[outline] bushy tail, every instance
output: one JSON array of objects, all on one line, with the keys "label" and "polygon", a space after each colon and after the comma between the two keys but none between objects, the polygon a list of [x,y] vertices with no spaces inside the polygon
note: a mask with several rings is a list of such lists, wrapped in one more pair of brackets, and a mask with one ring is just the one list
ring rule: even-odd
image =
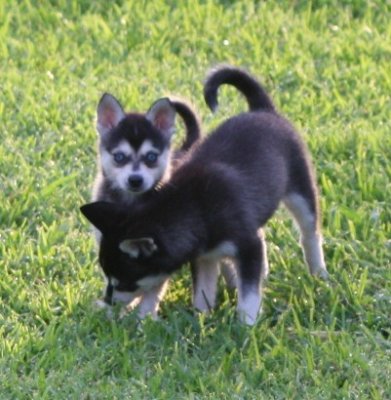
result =
[{"label": "bushy tail", "polygon": [[204,98],[210,109],[214,112],[217,108],[218,104],[217,97],[218,88],[223,84],[228,84],[233,86],[241,92],[245,97],[248,103],[250,111],[257,111],[261,110],[268,111],[275,111],[274,104],[269,96],[257,80],[254,78],[247,72],[239,68],[227,66],[223,66],[213,69],[208,75],[204,85]]},{"label": "bushy tail", "polygon": [[198,119],[196,114],[190,106],[184,102],[177,100],[170,101],[171,102],[179,115],[182,118],[186,128],[186,137],[179,151],[188,151],[193,144],[201,137],[201,130],[200,123]]}]

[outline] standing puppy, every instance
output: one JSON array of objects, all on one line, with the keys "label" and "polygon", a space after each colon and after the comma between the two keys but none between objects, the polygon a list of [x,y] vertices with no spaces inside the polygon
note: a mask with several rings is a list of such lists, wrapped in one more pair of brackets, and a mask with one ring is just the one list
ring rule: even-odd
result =
[{"label": "standing puppy", "polygon": [[116,98],[109,94],[104,94],[99,103],[97,111],[97,128],[99,135],[99,170],[95,182],[93,194],[93,200],[103,200],[131,204],[135,198],[147,192],[166,179],[170,171],[171,147],[171,140],[174,132],[176,111],[183,119],[186,127],[186,138],[180,150],[174,152],[174,160],[180,159],[200,137],[200,127],[197,117],[191,108],[183,102],[177,101],[172,102],[167,98],[160,99],[153,104],[146,114],[132,113],[125,113],[122,107]]},{"label": "standing puppy", "polygon": [[[95,183],[92,197],[94,201],[107,201],[122,205],[131,206],[137,197],[138,202],[145,200],[154,188],[169,177],[171,164],[179,164],[184,155],[200,137],[200,124],[193,110],[185,103],[181,101],[171,101],[166,98],[161,99],[154,103],[145,115],[137,113],[125,113],[119,101],[113,96],[109,94],[103,94],[97,109],[97,128],[99,135],[99,157],[98,162],[99,168]],[[186,128],[186,137],[180,149],[174,152],[171,163],[171,141],[174,131],[175,116],[177,112],[182,117]],[[109,303],[113,289],[109,281],[106,288],[105,300]],[[96,233],[99,241],[100,234]]]},{"label": "standing puppy", "polygon": [[223,67],[213,72],[206,81],[205,99],[212,108],[217,104],[216,99],[218,86],[227,83],[239,89],[247,98],[251,111],[230,118],[209,135],[186,162],[177,169],[165,185],[143,204],[136,204],[132,211],[102,201],[82,206],[81,211],[102,233],[99,257],[104,272],[113,286],[113,299],[128,303],[140,297],[140,316],[150,313],[155,317],[167,278],[189,260],[194,260],[194,286],[193,303],[196,308],[207,312],[215,303],[219,259],[229,257],[234,261],[237,272],[238,300],[237,308],[240,319],[250,325],[255,324],[261,305],[261,288],[263,249],[258,233],[283,201],[297,221],[301,231],[303,249],[311,274],[327,277],[322,251],[316,186],[305,146],[291,124],[278,114],[270,98],[258,82],[246,72],[235,68]]}]

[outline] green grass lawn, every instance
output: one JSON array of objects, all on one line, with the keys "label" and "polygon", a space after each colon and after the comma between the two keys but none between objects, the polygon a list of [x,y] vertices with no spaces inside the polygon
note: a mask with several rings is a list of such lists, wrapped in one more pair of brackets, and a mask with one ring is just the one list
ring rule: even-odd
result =
[{"label": "green grass lawn", "polygon": [[[248,1],[174,1],[0,0],[0,399],[391,399],[391,205],[391,101],[391,3],[379,0]],[[191,281],[188,268],[175,276],[163,303],[160,322],[145,320],[137,330],[135,317],[111,320],[91,305],[102,293],[103,281],[97,263],[95,245],[89,225],[79,212],[79,206],[88,201],[96,167],[95,107],[102,93],[109,90],[130,110],[144,111],[158,98],[172,93],[189,99],[198,110],[206,133],[225,118],[247,108],[245,102],[234,89],[222,88],[218,113],[212,116],[202,100],[202,83],[208,68],[223,62],[247,68],[265,84],[280,110],[298,126],[312,153],[320,188],[326,261],[332,279],[327,283],[312,279],[307,273],[297,241],[299,235],[284,210],[280,210],[266,228],[271,274],[265,286],[263,312],[260,322],[253,328],[242,327],[235,315],[235,296],[220,285],[218,309],[209,316],[197,315],[191,307]],[[178,124],[178,141],[184,133]]]}]

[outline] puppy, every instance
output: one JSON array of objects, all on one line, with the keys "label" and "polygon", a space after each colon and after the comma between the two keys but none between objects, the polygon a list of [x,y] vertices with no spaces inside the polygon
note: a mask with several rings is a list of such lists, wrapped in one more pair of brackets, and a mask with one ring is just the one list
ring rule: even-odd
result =
[{"label": "puppy", "polygon": [[118,203],[131,204],[135,198],[147,192],[169,177],[170,167],[171,140],[174,132],[176,112],[182,117],[186,127],[186,138],[180,150],[175,152],[173,157],[176,163],[184,155],[199,138],[201,129],[197,118],[194,112],[186,103],[178,101],[171,102],[168,98],[161,99],[154,103],[145,115],[136,113],[125,113],[121,105],[116,98],[109,94],[104,94],[99,103],[97,111],[97,130],[99,134],[99,170],[96,178],[92,197],[94,201],[104,200]]},{"label": "puppy", "polygon": [[[137,198],[139,202],[145,200],[153,189],[169,177],[171,165],[176,166],[195,142],[199,139],[201,130],[199,121],[194,111],[183,101],[171,101],[166,98],[161,99],[154,103],[145,115],[136,113],[125,113],[122,106],[116,98],[109,94],[104,94],[99,102],[97,110],[97,130],[99,134],[99,154],[98,163],[99,169],[95,182],[92,197],[93,201],[107,201],[128,206]],[[171,160],[171,140],[173,135],[176,112],[181,116],[186,128],[186,137],[180,149],[175,151]],[[105,299],[109,303],[113,288],[107,283]],[[98,231],[96,235],[100,241],[100,235]],[[98,305],[102,306],[102,302],[98,301]]]},{"label": "puppy", "polygon": [[[234,260],[237,276],[238,301],[237,309],[240,320],[249,325],[255,324],[261,305],[261,288],[264,248],[258,232],[272,216],[282,201],[298,223],[301,233],[301,242],[311,274],[327,278],[327,273],[322,250],[317,193],[314,177],[306,148],[291,124],[277,112],[269,96],[258,82],[246,72],[237,68],[221,67],[210,74],[205,85],[205,99],[212,109],[217,106],[217,92],[220,85],[229,83],[243,93],[249,103],[250,111],[230,118],[217,127],[173,174],[170,180],[148,200],[129,209],[104,202],[98,202],[82,206],[81,211],[102,234],[99,256],[100,263],[106,276],[113,286],[112,300],[129,303],[138,297],[140,318],[150,313],[155,318],[170,275],[190,260],[194,261],[193,305],[199,310],[207,311],[215,305],[217,279],[219,274],[218,261],[225,256]],[[167,106],[166,113],[175,112]]]}]

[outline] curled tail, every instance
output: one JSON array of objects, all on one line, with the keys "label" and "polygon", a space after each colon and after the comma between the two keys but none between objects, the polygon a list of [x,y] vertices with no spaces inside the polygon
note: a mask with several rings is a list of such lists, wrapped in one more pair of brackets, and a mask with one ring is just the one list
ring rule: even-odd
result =
[{"label": "curled tail", "polygon": [[227,66],[222,66],[215,69],[213,69],[206,79],[204,86],[204,98],[207,104],[212,111],[216,110],[218,105],[217,96],[218,88],[223,84],[228,84],[233,86],[241,92],[245,97],[248,103],[250,111],[258,111],[262,110],[267,111],[275,111],[274,104],[269,96],[257,80],[251,76],[248,72],[238,68]]},{"label": "curled tail", "polygon": [[171,102],[175,109],[182,119],[185,125],[186,131],[186,137],[179,151],[188,151],[193,144],[201,137],[201,130],[200,123],[198,119],[196,114],[190,106],[184,102],[178,100],[174,100]]}]

